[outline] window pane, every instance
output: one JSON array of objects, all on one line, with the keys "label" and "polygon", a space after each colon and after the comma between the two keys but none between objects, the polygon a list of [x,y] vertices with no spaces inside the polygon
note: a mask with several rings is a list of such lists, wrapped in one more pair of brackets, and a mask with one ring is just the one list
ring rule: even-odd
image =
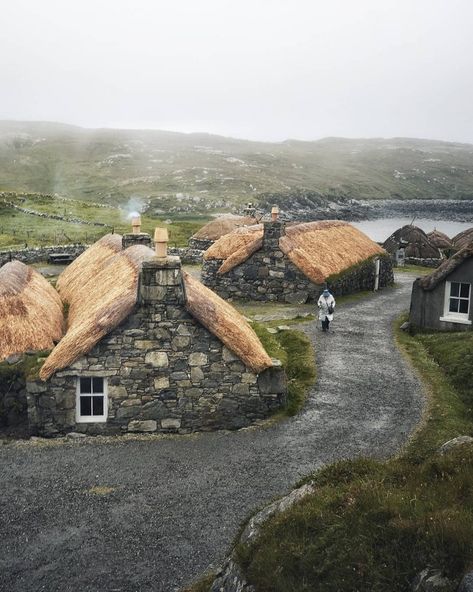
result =
[{"label": "window pane", "polygon": [[80,393],[91,393],[91,378],[87,377],[81,377],[80,380]]},{"label": "window pane", "polygon": [[451,288],[450,295],[453,297],[458,297],[459,295],[460,288],[460,284],[457,282],[451,282]]},{"label": "window pane", "polygon": [[83,416],[88,416],[92,415],[92,407],[91,405],[92,401],[92,397],[88,396],[81,396],[80,399],[80,415]]},{"label": "window pane", "polygon": [[470,288],[470,284],[464,283],[462,283],[461,286],[460,292],[460,296],[463,298],[469,298]]},{"label": "window pane", "polygon": [[468,312],[469,305],[469,301],[467,300],[460,300],[459,303],[459,312],[467,314]]},{"label": "window pane", "polygon": [[93,398],[92,396],[93,402],[93,415],[103,415],[104,413],[104,397],[102,396],[94,396]]},{"label": "window pane", "polygon": [[458,312],[459,308],[459,300],[454,298],[450,298],[449,307],[449,312],[456,313]]},{"label": "window pane", "polygon": [[93,393],[103,393],[103,378],[99,377],[93,377]]}]

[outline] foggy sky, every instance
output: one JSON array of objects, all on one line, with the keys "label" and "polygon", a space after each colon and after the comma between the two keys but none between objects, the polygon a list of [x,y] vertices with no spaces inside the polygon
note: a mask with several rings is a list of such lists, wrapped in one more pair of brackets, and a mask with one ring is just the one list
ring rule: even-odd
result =
[{"label": "foggy sky", "polygon": [[126,127],[208,132],[260,140],[315,139],[327,136],[364,137],[407,136],[473,142],[473,1],[467,0],[27,0],[2,2],[0,44],[0,119],[61,121],[91,127]]}]

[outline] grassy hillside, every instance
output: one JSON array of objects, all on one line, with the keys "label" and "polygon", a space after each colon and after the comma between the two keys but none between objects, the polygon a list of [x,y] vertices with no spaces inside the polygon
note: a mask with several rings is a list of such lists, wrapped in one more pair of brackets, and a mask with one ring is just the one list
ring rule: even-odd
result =
[{"label": "grassy hillside", "polygon": [[280,143],[253,142],[204,134],[183,134],[159,131],[115,130],[91,130],[61,124],[16,122],[0,122],[0,190],[27,191],[55,194],[116,205],[125,203],[132,195],[146,199],[154,213],[192,212],[202,213],[217,209],[226,209],[249,200],[258,200],[264,194],[288,195],[300,191],[309,191],[323,199],[338,198],[377,199],[381,198],[426,199],[439,198],[456,199],[473,198],[473,145],[410,139],[389,139],[353,140],[337,138],[329,138],[313,142],[288,141]]}]

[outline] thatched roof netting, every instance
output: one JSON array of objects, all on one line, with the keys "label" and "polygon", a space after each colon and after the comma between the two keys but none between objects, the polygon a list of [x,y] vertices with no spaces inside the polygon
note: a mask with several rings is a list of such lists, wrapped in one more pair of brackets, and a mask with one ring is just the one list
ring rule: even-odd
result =
[{"label": "thatched roof netting", "polygon": [[427,236],[431,244],[439,249],[452,249],[452,240],[444,233],[436,229],[431,232],[427,234]]},{"label": "thatched roof netting", "polygon": [[29,350],[45,350],[52,349],[56,342],[60,340],[63,334],[63,306],[60,298],[56,291],[44,277],[33,269],[18,261],[13,261],[0,268],[0,361],[11,355],[23,353]]},{"label": "thatched roof netting", "polygon": [[256,334],[242,315],[236,309],[198,281],[185,272],[183,274],[187,298],[186,307],[190,314],[195,318],[222,342],[251,369],[258,373],[273,365]]},{"label": "thatched roof netting", "polygon": [[251,217],[233,216],[226,215],[228,216],[221,216],[207,223],[191,237],[192,239],[207,240],[212,240],[214,241],[238,228],[257,224],[258,222],[255,218]]},{"label": "thatched roof netting", "polygon": [[138,244],[129,248],[102,262],[102,267],[95,266],[93,279],[71,293],[69,303],[68,327],[66,334],[47,359],[40,372],[41,379],[45,380],[58,370],[67,367],[80,357],[91,350],[97,342],[123,321],[131,312],[136,302],[139,272],[143,261],[154,257],[154,250]]},{"label": "thatched roof netting", "polygon": [[287,227],[285,236],[281,237],[279,243],[281,249],[292,262],[313,282],[317,284],[323,283],[330,276],[337,275],[354,266],[372,257],[386,254],[384,250],[361,231],[345,222],[339,221],[321,221],[305,223]]},{"label": "thatched roof netting", "polygon": [[383,246],[389,253],[393,254],[401,247],[405,247],[405,257],[424,259],[441,259],[442,257],[437,247],[430,243],[429,238],[423,230],[413,225],[406,225],[397,230],[384,242]]},{"label": "thatched roof netting", "polygon": [[473,243],[473,228],[469,228],[459,233],[452,239],[453,245],[456,249],[461,249]]},{"label": "thatched roof netting", "polygon": [[432,273],[419,280],[419,284],[423,289],[428,291],[433,289],[444,280],[460,265],[467,259],[473,257],[473,245],[471,245],[462,249],[446,260]]},{"label": "thatched roof netting", "polygon": [[101,269],[104,262],[113,257],[122,250],[122,236],[118,234],[107,234],[92,245],[76,259],[62,272],[58,278],[56,286],[64,302],[69,302],[75,292],[90,280],[94,278],[97,270]]}]

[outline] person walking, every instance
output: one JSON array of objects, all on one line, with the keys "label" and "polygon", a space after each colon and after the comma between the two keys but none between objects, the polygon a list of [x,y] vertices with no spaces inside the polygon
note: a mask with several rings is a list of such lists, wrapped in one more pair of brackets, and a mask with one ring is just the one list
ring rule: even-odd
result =
[{"label": "person walking", "polygon": [[322,323],[322,332],[328,332],[330,323],[333,319],[333,314],[336,303],[334,297],[326,287],[319,298],[318,301],[319,315],[319,319]]}]

